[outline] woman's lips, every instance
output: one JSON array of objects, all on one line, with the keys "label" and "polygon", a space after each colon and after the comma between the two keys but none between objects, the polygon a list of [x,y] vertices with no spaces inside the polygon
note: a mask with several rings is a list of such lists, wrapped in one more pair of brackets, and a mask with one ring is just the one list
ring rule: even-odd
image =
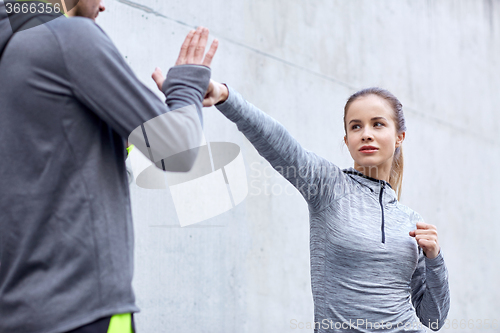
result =
[{"label": "woman's lips", "polygon": [[361,153],[368,154],[377,152],[378,149],[367,149],[363,150],[360,150]]},{"label": "woman's lips", "polygon": [[379,148],[377,148],[373,146],[366,146],[362,147],[359,151],[362,153],[364,153],[368,154],[373,153],[379,150],[377,149]]}]

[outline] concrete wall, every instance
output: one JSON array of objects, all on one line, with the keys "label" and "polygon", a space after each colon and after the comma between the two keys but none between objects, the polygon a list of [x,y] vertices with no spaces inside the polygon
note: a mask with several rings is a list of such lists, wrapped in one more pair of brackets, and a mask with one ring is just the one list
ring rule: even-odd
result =
[{"label": "concrete wall", "polygon": [[[307,0],[170,1],[160,0],[106,0],[107,10],[96,20],[110,36],[140,79],[152,89],[157,90],[150,76],[156,65],[166,71],[175,62],[180,45],[188,31],[198,25],[210,27],[212,36],[220,39],[220,47],[212,66],[214,79],[229,83],[253,103],[281,122],[303,145],[342,167],[354,165],[347,149],[342,147],[342,109],[347,97],[357,89],[377,85],[391,90],[403,102],[408,128],[404,145],[405,165],[402,202],[420,213],[428,223],[436,225],[450,275],[451,299],[450,320],[474,320],[472,329],[445,329],[441,331],[478,332],[480,323],[495,320],[500,327],[500,262],[499,147],[500,113],[500,0],[378,0]],[[147,190],[131,185],[136,240],[134,285],[141,312],[136,316],[139,332],[275,332],[304,331],[290,328],[290,321],[313,322],[313,305],[310,285],[308,213],[306,203],[296,191],[291,194],[278,193],[288,185],[255,150],[231,122],[213,108],[204,110],[206,136],[209,141],[231,141],[241,146],[248,176],[249,194],[245,201],[230,211],[197,225],[180,229],[169,190]],[[193,194],[192,205],[203,199]]]}]

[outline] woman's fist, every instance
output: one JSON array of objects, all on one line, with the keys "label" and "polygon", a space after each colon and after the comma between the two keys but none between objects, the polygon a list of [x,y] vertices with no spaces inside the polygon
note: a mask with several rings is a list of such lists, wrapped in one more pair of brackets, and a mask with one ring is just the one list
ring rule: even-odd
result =
[{"label": "woman's fist", "polygon": [[424,254],[427,258],[432,259],[436,258],[438,256],[440,249],[438,241],[438,237],[437,228],[433,225],[422,222],[416,223],[417,229],[409,232],[410,236],[415,238],[418,244],[424,252]]},{"label": "woman's fist", "polygon": [[209,85],[205,94],[203,102],[202,102],[204,107],[209,107],[221,102],[225,101],[228,97],[228,90],[226,85],[217,82],[213,80],[210,80]]}]

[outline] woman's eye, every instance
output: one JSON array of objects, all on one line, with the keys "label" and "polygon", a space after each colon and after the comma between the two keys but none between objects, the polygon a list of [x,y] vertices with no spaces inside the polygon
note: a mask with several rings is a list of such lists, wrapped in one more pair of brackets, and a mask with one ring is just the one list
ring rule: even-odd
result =
[{"label": "woman's eye", "polygon": [[[377,122],[376,121],[375,126],[378,127],[384,126],[384,124],[379,122]],[[381,126],[378,126],[379,125]]]},{"label": "woman's eye", "polygon": [[357,128],[358,127],[360,126],[358,125],[354,125],[350,128],[353,130]]}]

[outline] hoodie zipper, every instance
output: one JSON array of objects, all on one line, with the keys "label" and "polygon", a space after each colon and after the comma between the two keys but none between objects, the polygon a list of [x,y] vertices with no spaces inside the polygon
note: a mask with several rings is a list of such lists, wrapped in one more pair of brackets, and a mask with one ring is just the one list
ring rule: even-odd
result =
[{"label": "hoodie zipper", "polygon": [[382,197],[385,184],[384,182],[380,182],[381,186],[380,188],[379,201],[381,209],[382,219],[381,227],[382,237],[382,243],[385,243],[385,239],[384,214],[383,204]]},{"label": "hoodie zipper", "polygon": [[[385,223],[384,219],[383,196],[383,191],[385,187],[386,184],[390,187],[392,188],[390,184],[382,180],[375,179],[364,175],[357,171],[346,170],[342,170],[347,174],[351,174],[360,176],[377,182],[380,184],[379,202],[381,209],[381,214],[382,220],[381,225],[382,241],[385,245]],[[373,194],[374,190],[371,187],[361,183],[354,178],[352,176],[352,180],[353,179],[362,185],[367,186]]]}]

